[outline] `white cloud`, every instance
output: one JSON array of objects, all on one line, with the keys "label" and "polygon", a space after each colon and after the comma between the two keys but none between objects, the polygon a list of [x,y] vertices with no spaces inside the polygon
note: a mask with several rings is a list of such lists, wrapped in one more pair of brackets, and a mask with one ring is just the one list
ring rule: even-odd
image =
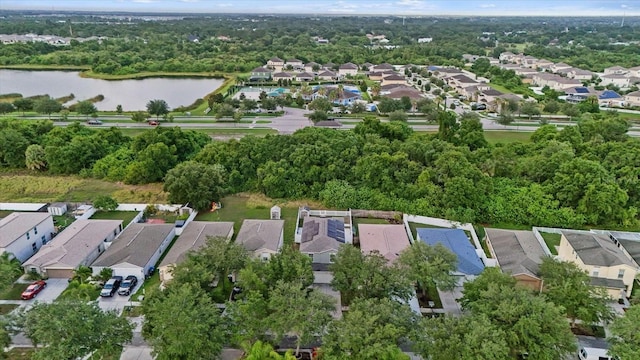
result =
[{"label": "white cloud", "polygon": [[132,0],[132,2],[136,3],[140,3],[145,4],[153,3],[156,1],[154,0]]},{"label": "white cloud", "polygon": [[481,8],[494,8],[497,6],[494,4],[482,4],[478,6]]}]

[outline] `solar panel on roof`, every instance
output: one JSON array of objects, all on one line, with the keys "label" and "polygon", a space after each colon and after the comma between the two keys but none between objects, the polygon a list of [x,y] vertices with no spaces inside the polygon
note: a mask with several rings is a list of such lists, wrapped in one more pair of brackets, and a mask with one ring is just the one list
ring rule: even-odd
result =
[{"label": "solar panel on roof", "polygon": [[575,89],[577,93],[589,93],[589,92],[588,88],[584,87],[576,87]]}]

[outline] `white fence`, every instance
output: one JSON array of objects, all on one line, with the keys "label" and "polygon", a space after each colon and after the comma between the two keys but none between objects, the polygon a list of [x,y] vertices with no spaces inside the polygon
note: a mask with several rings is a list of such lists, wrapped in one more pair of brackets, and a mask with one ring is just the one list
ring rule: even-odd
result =
[{"label": "white fence", "polygon": [[0,210],[7,211],[28,211],[35,212],[47,207],[48,203],[0,203]]},{"label": "white fence", "polygon": [[185,222],[183,226],[178,228],[177,226],[175,229],[175,235],[181,235],[184,229],[190,222],[194,220],[198,213],[197,211],[193,210],[189,216],[185,221]]},{"label": "white fence", "polygon": [[84,212],[83,214],[75,217],[77,221],[78,220],[86,220],[90,218],[96,213],[96,209],[93,207],[91,207],[85,211]]},{"label": "white fence", "polygon": [[412,244],[415,240],[408,222],[417,223],[446,228],[455,228],[464,230],[469,232],[477,254],[481,259],[485,266],[492,267],[497,266],[497,261],[487,257],[482,247],[479,239],[472,224],[468,223],[464,224],[459,222],[444,219],[421,216],[417,215],[403,214],[403,224]]},{"label": "white fence", "polygon": [[183,208],[183,205],[173,204],[137,204],[132,203],[128,204],[121,204],[114,210],[119,211],[144,211],[148,205],[152,205],[156,207],[160,211],[176,212]]}]

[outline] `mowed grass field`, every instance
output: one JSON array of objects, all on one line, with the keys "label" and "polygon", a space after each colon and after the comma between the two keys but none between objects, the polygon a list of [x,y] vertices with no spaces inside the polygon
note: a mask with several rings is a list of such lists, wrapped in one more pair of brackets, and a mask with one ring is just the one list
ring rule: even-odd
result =
[{"label": "mowed grass field", "polygon": [[127,185],[94,179],[85,179],[74,176],[49,176],[17,174],[19,175],[0,174],[0,202],[54,202],[58,201],[77,202],[92,201],[97,195],[109,195],[121,203],[165,203],[168,194],[162,191],[162,184],[157,183],[140,186]]},{"label": "mowed grass field", "polygon": [[492,144],[500,143],[523,142],[530,142],[532,133],[532,132],[503,131],[485,131],[484,135],[487,141]]}]

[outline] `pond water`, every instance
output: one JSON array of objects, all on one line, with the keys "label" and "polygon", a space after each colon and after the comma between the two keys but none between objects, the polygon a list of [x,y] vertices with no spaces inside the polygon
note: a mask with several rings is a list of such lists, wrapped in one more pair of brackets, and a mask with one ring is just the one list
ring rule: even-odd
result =
[{"label": "pond water", "polygon": [[197,99],[203,97],[221,86],[225,79],[207,78],[152,78],[110,81],[80,77],[78,71],[28,71],[0,69],[0,94],[19,93],[26,97],[30,96],[47,94],[55,98],[66,96],[73,93],[76,98],[69,103],[73,103],[94,97],[101,94],[104,96],[104,100],[95,104],[98,110],[107,110],[114,111],[118,104],[122,105],[124,111],[144,110],[148,101],[154,99],[161,99],[166,101],[171,108],[190,105]]}]

